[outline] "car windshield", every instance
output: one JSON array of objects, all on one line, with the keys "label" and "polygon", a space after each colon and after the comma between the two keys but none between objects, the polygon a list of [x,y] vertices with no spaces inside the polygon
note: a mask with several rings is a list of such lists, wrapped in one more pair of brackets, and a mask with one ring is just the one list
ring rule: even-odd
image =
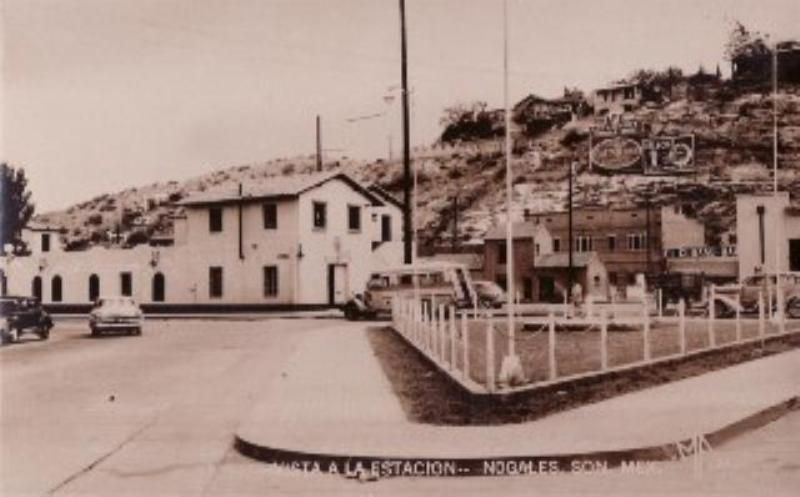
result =
[{"label": "car windshield", "polygon": [[136,306],[135,305],[132,299],[121,297],[116,298],[105,298],[101,299],[99,303],[99,307],[110,308],[120,308]]}]

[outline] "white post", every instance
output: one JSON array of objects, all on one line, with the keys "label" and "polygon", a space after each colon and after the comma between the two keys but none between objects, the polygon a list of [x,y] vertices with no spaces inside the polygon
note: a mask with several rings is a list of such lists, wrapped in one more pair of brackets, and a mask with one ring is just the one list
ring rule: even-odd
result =
[{"label": "white post", "polygon": [[765,317],[764,300],[763,293],[759,292],[758,308],[759,316],[759,335],[762,339],[765,335]]},{"label": "white post", "polygon": [[649,362],[651,359],[650,334],[650,330],[649,311],[646,301],[643,306],[643,357],[644,361]]},{"label": "white post", "polygon": [[686,305],[685,301],[682,297],[679,302],[678,308],[679,318],[678,325],[679,323],[679,331],[680,351],[681,355],[685,355],[687,350],[686,331],[685,309]]},{"label": "white post", "polygon": [[661,288],[657,288],[656,290],[657,306],[657,314],[659,319],[663,318],[663,293]]},{"label": "white post", "polygon": [[769,277],[767,277],[768,282],[767,285],[767,300],[768,308],[766,309],[767,313],[767,315],[770,319],[772,316],[773,310],[773,306],[772,289],[771,285],[769,282]]},{"label": "white post", "polygon": [[785,333],[785,318],[784,297],[780,283],[776,283],[776,317],[778,321],[779,333],[781,334]]},{"label": "white post", "polygon": [[556,349],[555,317],[555,313],[551,310],[548,319],[548,352],[549,374],[550,380],[555,380],[557,376]]},{"label": "white post", "polygon": [[569,310],[568,303],[568,297],[567,292],[569,292],[569,288],[566,293],[565,291],[564,297],[563,310],[563,314],[565,319],[569,317],[568,314],[568,308]]},{"label": "white post", "polygon": [[487,312],[486,341],[486,387],[489,392],[493,392],[495,389],[495,383],[494,379],[495,371],[494,333],[493,318],[491,311]]},{"label": "white post", "polygon": [[469,361],[469,327],[468,314],[466,311],[462,316],[461,325],[462,347],[463,358],[462,362],[463,368],[463,378],[468,381],[469,377],[470,366]]},{"label": "white post", "polygon": [[742,339],[742,334],[741,311],[741,298],[737,293],[736,306],[736,312],[735,316],[736,322],[736,343],[740,342]]},{"label": "white post", "polygon": [[600,320],[601,326],[600,330],[601,350],[601,370],[605,372],[608,368],[608,327],[607,314],[606,309],[600,309]]},{"label": "white post", "polygon": [[708,333],[709,347],[711,348],[715,347],[716,343],[714,330],[715,318],[715,306],[716,296],[715,285],[711,283],[709,294],[709,308],[708,329]]},{"label": "white post", "polygon": [[594,306],[594,301],[593,303],[594,298],[592,294],[588,294],[586,300],[586,318],[589,322],[593,318]]},{"label": "white post", "polygon": [[430,351],[429,340],[429,323],[428,316],[429,318],[428,309],[429,309],[428,302],[424,301],[421,302],[422,310],[420,325],[422,337],[422,342],[424,350]]},{"label": "white post", "polygon": [[449,321],[450,327],[449,332],[450,342],[450,365],[453,370],[457,370],[457,341],[455,307],[451,305],[449,308]]},{"label": "white post", "polygon": [[443,366],[445,363],[446,352],[445,348],[446,318],[445,309],[446,309],[444,304],[439,304],[438,310],[439,322],[437,330],[438,332],[438,356],[441,363]]}]

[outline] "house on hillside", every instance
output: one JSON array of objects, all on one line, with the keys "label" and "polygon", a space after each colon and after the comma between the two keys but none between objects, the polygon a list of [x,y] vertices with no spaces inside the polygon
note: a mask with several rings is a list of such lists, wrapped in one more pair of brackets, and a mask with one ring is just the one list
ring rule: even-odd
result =
[{"label": "house on hillside", "polygon": [[145,304],[224,308],[244,305],[257,308],[276,306],[323,306],[343,304],[351,294],[362,291],[370,272],[384,264],[393,265],[402,264],[401,209],[344,174],[335,172],[268,179],[263,185],[245,186],[235,191],[210,191],[187,197],[180,202],[184,214],[174,219],[173,241],[171,246],[138,245],[128,249],[111,249],[96,247],[83,251],[66,252],[53,249],[53,242],[34,243],[31,255],[8,260],[8,286],[11,293],[34,294],[47,304],[88,304],[101,294],[128,295]]},{"label": "house on hillside", "polygon": [[632,111],[640,107],[642,98],[642,91],[640,86],[632,83],[619,83],[600,88],[594,90],[592,100],[595,115],[618,114]]}]

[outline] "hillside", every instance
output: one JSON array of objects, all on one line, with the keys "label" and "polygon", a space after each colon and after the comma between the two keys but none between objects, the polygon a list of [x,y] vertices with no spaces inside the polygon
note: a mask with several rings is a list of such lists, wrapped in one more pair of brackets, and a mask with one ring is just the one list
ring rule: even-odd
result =
[{"label": "hillside", "polygon": [[[698,217],[710,226],[710,238],[733,226],[734,193],[772,189],[772,100],[769,94],[753,91],[732,90],[725,85],[701,98],[684,96],[659,105],[649,104],[633,112],[634,117],[658,133],[695,133],[698,174],[687,177],[649,177],[633,174],[606,175],[587,170],[588,128],[595,123],[592,117],[583,117],[520,142],[513,160],[515,190],[512,215],[520,219],[525,209],[539,211],[565,208],[567,163],[579,162],[574,198],[578,205],[622,206],[642,203],[645,195],[652,195],[653,205],[680,201],[694,203]],[[146,242],[150,237],[171,232],[172,216],[181,210],[174,203],[194,192],[223,188],[234,188],[236,184],[268,181],[270,176],[306,173],[314,169],[314,157],[302,157],[234,167],[182,181],[169,181],[102,195],[62,211],[37,215],[36,222],[64,228],[69,247],[76,250],[94,244],[133,244]],[[464,143],[451,147],[434,146],[414,151],[413,162],[418,172],[419,203],[418,224],[423,245],[440,246],[451,244],[454,197],[457,193],[460,213],[458,227],[459,241],[480,240],[490,226],[505,220],[505,173],[501,140]],[[782,189],[800,192],[800,87],[787,87],[779,96],[779,181]],[[327,169],[337,168],[366,183],[377,183],[402,198],[402,163],[366,162],[342,158],[326,165]]]}]

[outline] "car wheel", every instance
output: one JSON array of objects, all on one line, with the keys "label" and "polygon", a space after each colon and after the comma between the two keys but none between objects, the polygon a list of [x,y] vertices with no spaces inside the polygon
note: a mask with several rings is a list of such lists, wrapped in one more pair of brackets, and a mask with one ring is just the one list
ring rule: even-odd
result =
[{"label": "car wheel", "polygon": [[97,337],[100,335],[100,331],[96,328],[92,327],[91,330],[91,336],[93,337]]},{"label": "car wheel", "polygon": [[718,300],[714,302],[713,309],[714,314],[713,314],[715,318],[723,318],[728,315],[730,311],[727,305],[722,302]]},{"label": "car wheel", "polygon": [[786,315],[791,318],[794,319],[800,318],[800,298],[793,298],[786,304]]},{"label": "car wheel", "polygon": [[43,327],[39,329],[37,333],[41,340],[47,340],[49,337],[49,328],[45,327]]},{"label": "car wheel", "polygon": [[138,336],[142,334],[142,332],[141,327],[138,327],[133,330],[133,334]]},{"label": "car wheel", "polygon": [[350,321],[356,321],[359,319],[359,315],[358,311],[355,307],[354,305],[347,305],[344,309],[344,314],[346,319]]}]

